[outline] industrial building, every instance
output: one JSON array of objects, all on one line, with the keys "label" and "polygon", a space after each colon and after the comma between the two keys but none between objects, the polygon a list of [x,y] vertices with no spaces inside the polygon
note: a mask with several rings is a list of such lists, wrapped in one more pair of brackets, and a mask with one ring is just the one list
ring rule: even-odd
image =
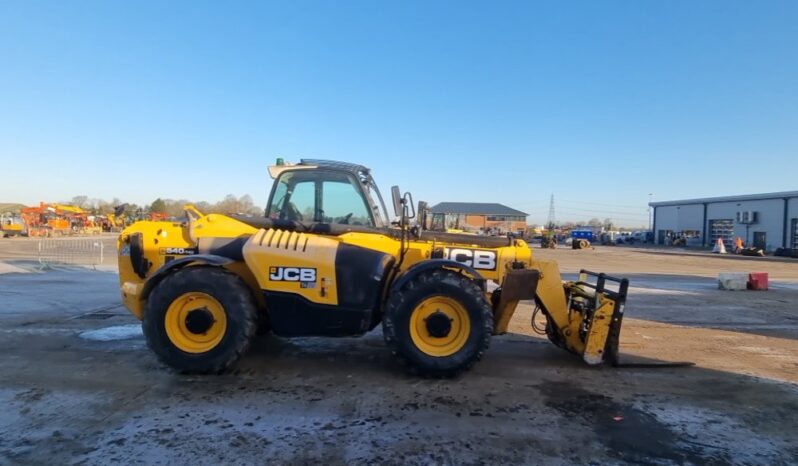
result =
[{"label": "industrial building", "polygon": [[525,234],[527,226],[527,213],[496,203],[441,202],[431,208],[433,228],[459,229],[490,234],[497,234],[514,233]]},{"label": "industrial building", "polygon": [[782,192],[660,202],[653,202],[649,204],[653,211],[653,230],[657,244],[669,244],[677,238],[683,238],[688,246],[711,247],[720,237],[727,247],[731,247],[737,237],[742,238],[746,246],[754,246],[770,252],[778,248],[798,248],[798,191]]}]

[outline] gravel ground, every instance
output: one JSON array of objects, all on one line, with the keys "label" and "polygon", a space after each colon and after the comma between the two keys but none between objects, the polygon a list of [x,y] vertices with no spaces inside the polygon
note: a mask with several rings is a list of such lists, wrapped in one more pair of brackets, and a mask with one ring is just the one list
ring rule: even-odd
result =
[{"label": "gravel ground", "polygon": [[[628,276],[632,282],[621,345],[624,361],[693,361],[695,368],[591,368],[530,332],[531,305],[522,304],[511,324],[511,333],[494,338],[485,359],[471,371],[454,380],[422,380],[405,373],[385,348],[379,329],[363,337],[335,339],[262,337],[233,372],[219,376],[183,376],[164,368],[147,349],[138,324],[120,305],[116,276],[110,263],[98,271],[72,267],[40,272],[20,248],[30,240],[1,240],[0,273],[0,402],[7,408],[0,412],[0,464],[311,464],[797,464],[798,456],[798,261],[753,260],[613,247],[582,251],[534,249],[538,257],[556,259],[567,274],[583,268]],[[713,278],[719,271],[768,271],[775,283],[769,292],[719,292]]]}]

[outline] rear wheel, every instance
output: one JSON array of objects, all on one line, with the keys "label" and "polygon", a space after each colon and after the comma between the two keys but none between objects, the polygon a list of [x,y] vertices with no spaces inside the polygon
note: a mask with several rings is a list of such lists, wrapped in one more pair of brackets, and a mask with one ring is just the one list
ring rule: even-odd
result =
[{"label": "rear wheel", "polygon": [[394,293],[388,300],[383,321],[383,331],[386,342],[393,352],[417,372],[423,375],[442,377],[453,376],[469,368],[480,358],[488,347],[493,328],[492,310],[479,286],[471,280],[456,272],[440,269],[420,274]]},{"label": "rear wheel", "polygon": [[244,282],[235,275],[220,268],[195,266],[182,269],[166,277],[155,288],[149,298],[145,312],[142,327],[149,346],[164,363],[182,372],[201,373],[216,373],[227,369],[245,353],[256,330],[257,309],[250,291]]}]

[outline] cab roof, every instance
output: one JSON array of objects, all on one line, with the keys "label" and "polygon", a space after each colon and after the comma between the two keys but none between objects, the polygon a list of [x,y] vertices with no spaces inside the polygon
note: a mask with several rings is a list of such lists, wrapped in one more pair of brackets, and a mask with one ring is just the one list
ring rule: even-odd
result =
[{"label": "cab roof", "polygon": [[301,159],[299,166],[307,165],[324,168],[336,169],[346,171],[356,174],[370,174],[370,169],[362,165],[345,162],[316,159]]},{"label": "cab roof", "polygon": [[286,163],[282,165],[272,165],[268,166],[270,177],[275,178],[284,171],[290,169],[304,169],[323,168],[343,171],[349,173],[362,177],[368,177],[370,174],[370,169],[362,165],[345,162],[319,159],[301,159],[299,164]]}]

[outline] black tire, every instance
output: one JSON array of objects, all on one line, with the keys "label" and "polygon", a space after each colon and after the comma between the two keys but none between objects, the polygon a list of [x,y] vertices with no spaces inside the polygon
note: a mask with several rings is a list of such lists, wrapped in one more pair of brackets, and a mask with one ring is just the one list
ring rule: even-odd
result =
[{"label": "black tire", "polygon": [[[257,329],[257,308],[250,290],[238,276],[218,267],[190,266],[177,271],[163,279],[151,293],[144,314],[142,326],[148,345],[163,363],[179,371],[189,373],[219,373],[229,368],[246,352]],[[183,351],[170,340],[166,330],[165,319],[168,308],[175,299],[189,292],[200,292],[211,296],[221,304],[226,318],[226,329],[220,342],[208,352],[196,353]]]},{"label": "black tire", "polygon": [[[433,377],[452,377],[468,369],[483,356],[489,345],[493,329],[493,319],[492,310],[482,290],[475,282],[460,274],[449,270],[438,269],[420,274],[392,293],[387,302],[383,323],[383,330],[385,341],[394,354],[417,374]],[[463,346],[453,354],[446,356],[431,356],[417,347],[410,334],[411,316],[418,305],[426,299],[435,296],[442,296],[456,301],[465,309],[470,322],[470,331]]]}]

